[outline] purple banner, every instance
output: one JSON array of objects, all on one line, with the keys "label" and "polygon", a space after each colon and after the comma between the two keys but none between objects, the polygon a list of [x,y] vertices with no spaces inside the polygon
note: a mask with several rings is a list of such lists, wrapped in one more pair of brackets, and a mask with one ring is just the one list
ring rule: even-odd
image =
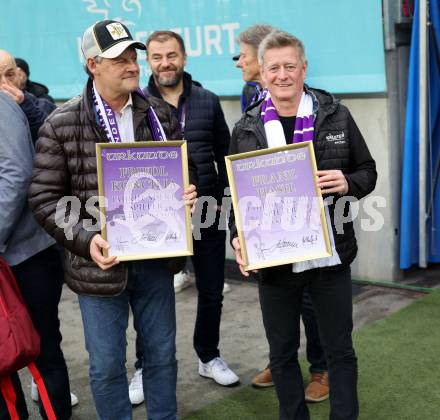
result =
[{"label": "purple banner", "polygon": [[229,181],[233,190],[234,207],[242,245],[247,262],[247,269],[259,268],[325,257],[331,255],[328,234],[321,197],[316,186],[314,170],[315,166],[312,146],[307,142],[292,146],[287,146],[280,151],[272,151],[268,149],[266,153],[257,152],[250,157],[231,157],[229,171],[233,171]]},{"label": "purple banner", "polygon": [[100,150],[101,170],[101,185],[105,199],[105,211],[106,219],[105,236],[110,245],[109,255],[115,255],[129,259],[157,258],[173,255],[188,255],[188,235],[186,213],[182,198],[184,188],[182,147],[178,146],[168,146],[164,143],[146,147],[128,146],[121,143],[116,146],[102,146]]}]

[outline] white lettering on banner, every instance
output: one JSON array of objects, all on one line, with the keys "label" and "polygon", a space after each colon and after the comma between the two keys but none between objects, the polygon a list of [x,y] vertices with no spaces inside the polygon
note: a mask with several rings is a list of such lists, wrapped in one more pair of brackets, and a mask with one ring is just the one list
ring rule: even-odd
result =
[{"label": "white lettering on banner", "polygon": [[84,60],[81,47],[82,42],[82,38],[81,37],[77,37],[77,47],[79,62],[84,62]]},{"label": "white lettering on banner", "polygon": [[[235,41],[237,35],[240,27],[240,22],[227,22],[227,23],[190,27],[178,27],[169,29],[181,35],[184,41],[188,57],[199,57],[205,55],[209,56],[214,55],[234,54],[238,51],[238,47]],[[135,40],[144,43],[148,36],[154,31],[141,31],[135,32],[131,29],[132,34]],[[81,37],[77,37],[77,46],[80,62],[84,62],[81,49]],[[138,61],[142,64],[146,53],[139,51]]]},{"label": "white lettering on banner", "polygon": [[183,37],[186,50],[188,56],[198,56],[202,55],[202,38],[201,29],[200,25],[195,27],[196,43],[196,48],[193,48],[193,44],[191,41],[190,30],[187,26],[183,30]]},{"label": "white lettering on banner", "polygon": [[229,53],[234,54],[235,52],[235,39],[234,30],[238,30],[240,26],[238,22],[233,22],[235,23],[230,23],[222,24],[221,27],[228,32]]},{"label": "white lettering on banner", "polygon": [[221,41],[221,30],[219,25],[208,25],[204,27],[204,28],[206,51],[206,55],[212,55],[212,51],[211,46],[214,46],[220,56],[222,54]]},{"label": "white lettering on banner", "polygon": [[149,34],[147,31],[138,31],[137,33],[136,31],[134,38],[135,40],[140,42],[145,43],[146,40]]}]

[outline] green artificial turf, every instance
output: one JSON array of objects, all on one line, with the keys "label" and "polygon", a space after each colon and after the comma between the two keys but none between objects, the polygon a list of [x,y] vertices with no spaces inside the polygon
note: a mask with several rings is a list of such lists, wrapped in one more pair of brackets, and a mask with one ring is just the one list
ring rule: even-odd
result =
[{"label": "green artificial turf", "polygon": [[[435,292],[417,301],[400,311],[362,329],[354,334],[355,348],[358,356],[359,370],[359,381],[358,386],[360,405],[360,420],[433,420],[440,419],[440,292]],[[278,418],[278,406],[274,389],[257,389],[247,386],[229,397],[209,405],[201,410],[185,417],[185,420],[273,420]],[[318,404],[309,404],[311,418],[318,420],[328,419],[329,403],[328,401]],[[303,372],[307,372],[305,362],[302,361]]]}]

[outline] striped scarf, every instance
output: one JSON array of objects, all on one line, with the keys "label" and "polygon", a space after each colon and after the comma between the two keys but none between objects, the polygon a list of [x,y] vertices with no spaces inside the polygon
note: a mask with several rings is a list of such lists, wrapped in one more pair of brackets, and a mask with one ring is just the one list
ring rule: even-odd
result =
[{"label": "striped scarf", "polygon": [[[92,90],[92,94],[95,110],[98,116],[100,125],[104,130],[109,142],[121,142],[121,138],[118,125],[115,114],[111,108],[103,98],[99,94],[94,83],[93,82]],[[147,116],[152,136],[154,141],[167,141],[166,135],[160,122],[152,106],[150,106],[147,111]],[[141,89],[136,90],[141,96],[145,98],[145,96]]]},{"label": "striped scarf", "polygon": [[[301,98],[296,117],[293,137],[290,143],[297,143],[305,141],[313,141],[314,135],[314,125],[313,100],[310,94],[303,92]],[[263,102],[261,109],[261,116],[264,126],[268,148],[283,146],[287,144],[287,139],[285,139],[284,131],[277,112],[268,92]],[[335,243],[328,206],[324,206],[332,255],[328,257],[294,263],[292,265],[292,272],[297,273],[303,272],[312,269],[333,266],[341,264],[340,258],[336,249]]]},{"label": "striped scarf", "polygon": [[[314,125],[313,102],[311,95],[303,91],[295,120],[295,125],[293,137],[289,143],[298,143],[304,141],[313,141],[314,131]],[[268,145],[269,148],[282,146],[287,144],[287,139],[285,139],[284,132],[275,107],[273,104],[269,91],[266,96],[262,104],[261,111],[261,117],[263,122]]]}]

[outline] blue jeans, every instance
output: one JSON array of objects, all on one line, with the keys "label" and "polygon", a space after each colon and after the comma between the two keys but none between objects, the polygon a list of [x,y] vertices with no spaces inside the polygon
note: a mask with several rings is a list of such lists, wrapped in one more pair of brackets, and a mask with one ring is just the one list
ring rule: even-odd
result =
[{"label": "blue jeans", "polygon": [[176,324],[175,313],[175,301],[172,275],[168,270],[166,260],[148,260],[128,264],[128,281],[126,289],[118,296],[106,297],[78,296],[84,327],[86,347],[89,354],[90,364],[89,374],[92,391],[99,420],[123,420],[132,419],[132,410],[128,392],[128,383],[126,373],[126,331],[128,324],[129,306],[131,306],[134,318],[134,323],[144,359],[143,384],[149,420],[177,420],[176,384],[177,378],[177,367],[175,341]]},{"label": "blue jeans", "polygon": [[[213,225],[201,231],[201,240],[194,240],[194,253],[192,260],[195,273],[196,286],[198,291],[197,313],[193,339],[194,347],[199,358],[203,363],[207,363],[215,358],[220,356],[219,346],[220,336],[220,327],[222,308],[224,280],[226,231],[217,229],[220,215],[218,212],[216,221]],[[136,343],[136,358],[135,369],[141,369],[143,365],[142,362],[142,352]]]}]

